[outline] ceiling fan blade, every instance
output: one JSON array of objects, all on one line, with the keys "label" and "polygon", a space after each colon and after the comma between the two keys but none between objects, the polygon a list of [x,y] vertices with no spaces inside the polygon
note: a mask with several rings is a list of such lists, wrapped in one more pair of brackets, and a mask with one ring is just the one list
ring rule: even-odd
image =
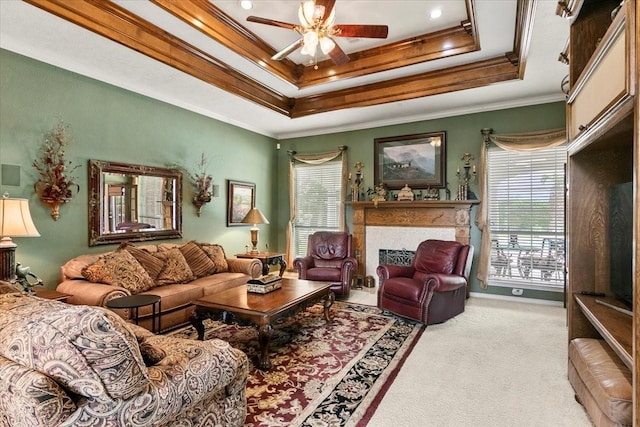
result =
[{"label": "ceiling fan blade", "polygon": [[335,46],[328,54],[332,60],[336,65],[341,65],[345,64],[350,61],[350,59],[347,54],[343,51],[337,43],[336,42]]},{"label": "ceiling fan blade", "polygon": [[324,24],[331,14],[332,11],[335,5],[335,0],[315,0],[315,4],[319,6],[323,6],[325,7],[324,14],[322,18],[322,23]]},{"label": "ceiling fan blade", "polygon": [[257,23],[274,26],[287,29],[296,30],[297,25],[289,23],[274,20],[270,19],[253,16],[248,16],[246,21]]},{"label": "ceiling fan blade", "polygon": [[384,25],[370,25],[348,24],[338,24],[331,27],[332,33],[333,36],[342,37],[351,37],[374,38],[387,38],[388,34],[388,26]]},{"label": "ceiling fan blade", "polygon": [[305,39],[301,38],[295,42],[291,44],[274,55],[271,59],[276,60],[281,60],[285,58],[290,54],[300,47],[304,44],[304,40]]}]

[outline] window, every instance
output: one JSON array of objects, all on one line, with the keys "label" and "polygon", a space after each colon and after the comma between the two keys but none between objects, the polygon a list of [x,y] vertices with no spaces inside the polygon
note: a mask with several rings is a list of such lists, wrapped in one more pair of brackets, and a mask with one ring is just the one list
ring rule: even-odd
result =
[{"label": "window", "polygon": [[515,286],[533,289],[560,291],[564,289],[565,242],[564,195],[564,181],[566,157],[566,146],[562,145],[554,148],[525,152],[505,150],[497,147],[490,148],[488,152],[488,182],[489,221],[492,243],[489,278],[490,285]]},{"label": "window", "polygon": [[340,231],[341,202],[342,160],[315,164],[297,163],[294,169],[295,203],[295,221],[293,225],[294,257],[306,255],[308,236],[317,231]]},{"label": "window", "polygon": [[142,175],[138,177],[139,207],[139,216],[138,221],[149,224],[158,229],[163,229],[163,207],[160,201],[164,200],[164,178]]}]

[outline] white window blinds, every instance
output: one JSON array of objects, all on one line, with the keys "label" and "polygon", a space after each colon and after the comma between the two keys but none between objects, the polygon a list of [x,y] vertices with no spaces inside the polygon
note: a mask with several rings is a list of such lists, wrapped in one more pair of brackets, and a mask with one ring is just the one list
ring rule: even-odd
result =
[{"label": "white window blinds", "polygon": [[293,235],[295,256],[305,256],[306,252],[308,236],[316,231],[339,231],[340,225],[340,209],[342,162],[338,160],[315,165],[301,163],[296,165],[294,169],[295,195],[295,203],[296,209]]},{"label": "white window blinds", "polygon": [[491,285],[501,281],[507,281],[512,285],[517,281],[521,285],[530,284],[532,288],[559,290],[564,288],[564,236],[565,232],[564,203],[564,183],[566,156],[566,145],[547,149],[521,152],[503,150],[497,147],[489,148],[488,156],[489,221],[492,239],[491,267],[489,277]]}]

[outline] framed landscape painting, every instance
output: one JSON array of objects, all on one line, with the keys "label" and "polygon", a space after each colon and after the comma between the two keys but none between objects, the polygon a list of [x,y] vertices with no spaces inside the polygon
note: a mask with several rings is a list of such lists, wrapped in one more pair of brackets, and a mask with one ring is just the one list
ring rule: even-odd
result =
[{"label": "framed landscape painting", "polygon": [[247,182],[228,180],[228,199],[227,222],[227,226],[233,226],[252,225],[243,223],[241,222],[255,204],[255,184]]},{"label": "framed landscape painting", "polygon": [[436,132],[375,139],[374,160],[375,164],[374,175],[374,184],[384,183],[388,189],[400,189],[406,185],[413,189],[436,188],[444,188],[446,184],[446,131]]}]

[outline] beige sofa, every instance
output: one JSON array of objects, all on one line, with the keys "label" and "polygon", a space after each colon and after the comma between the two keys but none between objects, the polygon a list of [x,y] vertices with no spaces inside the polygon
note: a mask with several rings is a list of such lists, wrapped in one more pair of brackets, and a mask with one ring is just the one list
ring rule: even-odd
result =
[{"label": "beige sofa", "polygon": [[138,426],[142,427],[177,426],[243,426],[246,414],[245,386],[248,374],[248,360],[245,354],[221,340],[196,341],[155,335],[142,328],[127,322],[111,311],[99,307],[76,306],[31,296],[20,292],[0,294],[0,426]]},{"label": "beige sofa", "polygon": [[[188,323],[194,310],[193,301],[203,296],[225,289],[243,285],[251,278],[259,277],[262,273],[262,263],[255,259],[227,258],[222,247],[215,244],[203,244],[192,241],[187,243],[148,245],[123,244],[116,250],[100,254],[82,255],[70,260],[61,267],[61,280],[56,289],[60,292],[71,295],[66,301],[71,304],[81,304],[95,306],[104,306],[111,299],[134,294],[152,294],[161,296],[161,321],[162,331],[167,331]],[[139,307],[139,325],[151,330],[152,306]],[[129,310],[117,310],[119,314],[127,320],[130,316]]]}]

